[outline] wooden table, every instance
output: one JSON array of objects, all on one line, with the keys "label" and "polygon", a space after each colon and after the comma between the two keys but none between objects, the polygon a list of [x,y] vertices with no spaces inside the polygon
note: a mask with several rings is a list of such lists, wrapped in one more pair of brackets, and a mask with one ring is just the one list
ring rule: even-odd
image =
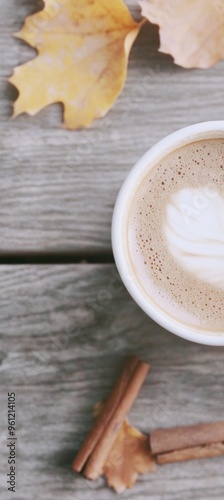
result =
[{"label": "wooden table", "polygon": [[[1,404],[0,435],[1,446],[0,463],[1,499],[32,500],[108,500],[116,497],[105,485],[104,478],[92,484],[71,471],[71,461],[92,423],[91,411],[95,402],[104,398],[112,386],[127,354],[133,352],[151,363],[152,370],[130,414],[131,422],[147,433],[154,428],[224,419],[223,380],[224,375],[223,348],[213,348],[184,341],[165,331],[148,318],[134,303],[121,284],[113,262],[110,238],[110,222],[116,196],[123,180],[136,160],[156,141],[182,126],[201,121],[223,119],[223,62],[208,70],[185,70],[174,65],[171,58],[157,52],[158,36],[156,27],[145,25],[132,51],[126,87],[110,113],[87,130],[72,133],[60,127],[62,109],[59,104],[49,107],[33,118],[24,115],[11,121],[12,103],[18,93],[5,81],[15,66],[34,56],[34,51],[20,41],[12,38],[11,33],[19,30],[25,17],[37,8],[36,3],[25,0],[0,0],[1,9],[0,32],[0,144],[1,166],[0,226],[1,289],[0,312],[0,400]],[[135,487],[123,494],[123,498],[162,500],[223,500],[224,480],[222,458],[159,467],[156,473],[140,477]],[[7,492],[6,483],[8,449],[6,445],[7,429],[7,393],[15,391],[17,411],[17,494]],[[134,0],[129,0],[133,14],[138,20],[139,12]]]}]

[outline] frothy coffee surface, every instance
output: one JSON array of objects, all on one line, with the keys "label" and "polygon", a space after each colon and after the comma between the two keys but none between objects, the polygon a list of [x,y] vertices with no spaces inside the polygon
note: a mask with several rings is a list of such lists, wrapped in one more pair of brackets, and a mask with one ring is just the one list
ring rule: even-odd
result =
[{"label": "frothy coffee surface", "polygon": [[224,139],[207,139],[188,144],[169,154],[150,170],[137,189],[132,200],[128,216],[128,245],[132,267],[146,293],[150,295],[155,303],[169,315],[190,326],[215,332],[224,330]]}]

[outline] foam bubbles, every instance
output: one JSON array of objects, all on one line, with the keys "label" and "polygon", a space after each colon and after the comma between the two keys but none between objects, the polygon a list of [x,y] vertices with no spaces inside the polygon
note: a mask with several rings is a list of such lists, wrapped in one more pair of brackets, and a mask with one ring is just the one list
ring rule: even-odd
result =
[{"label": "foam bubbles", "polygon": [[136,191],[132,202],[128,218],[128,238],[131,262],[144,289],[162,309],[179,320],[205,330],[223,331],[224,323],[223,317],[224,299],[224,139],[210,139],[188,144],[168,155],[148,173]]}]

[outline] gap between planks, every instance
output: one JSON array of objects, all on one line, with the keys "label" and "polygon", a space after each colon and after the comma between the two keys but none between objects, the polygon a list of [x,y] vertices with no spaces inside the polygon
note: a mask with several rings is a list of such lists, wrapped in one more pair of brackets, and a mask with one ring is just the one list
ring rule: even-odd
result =
[{"label": "gap between planks", "polygon": [[96,252],[97,251],[89,252],[72,252],[66,251],[64,252],[17,252],[0,253],[0,265],[6,265],[37,264],[114,264],[114,260],[112,251]]}]

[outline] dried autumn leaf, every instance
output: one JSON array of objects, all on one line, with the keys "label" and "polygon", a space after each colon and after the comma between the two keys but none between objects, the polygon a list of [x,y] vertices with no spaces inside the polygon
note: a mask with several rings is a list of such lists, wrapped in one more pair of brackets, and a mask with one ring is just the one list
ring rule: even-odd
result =
[{"label": "dried autumn leaf", "polygon": [[[127,417],[123,422],[113,446],[107,459],[104,465],[103,472],[107,479],[108,485],[113,488],[118,493],[122,493],[127,488],[131,488],[135,483],[139,474],[143,474],[149,471],[155,472],[156,468],[155,461],[150,451],[148,437],[129,424]],[[104,405],[104,402],[98,402],[94,407],[93,412],[94,418],[97,418],[101,412]]]},{"label": "dried autumn leaf", "polygon": [[117,493],[122,493],[127,488],[131,488],[137,480],[138,474],[143,474],[149,471],[155,471],[155,462],[150,453],[148,436],[144,435],[129,424],[127,419],[125,419],[122,424],[122,425],[112,449],[105,463],[103,471],[107,479],[108,485],[114,488]]},{"label": "dried autumn leaf", "polygon": [[159,25],[160,31],[160,51],[172,55],[175,63],[186,68],[208,68],[224,57],[224,0],[139,0],[143,15],[153,23]]},{"label": "dried autumn leaf", "polygon": [[114,0],[109,4],[108,0],[59,0],[55,2],[51,0],[44,0],[45,6],[43,10],[27,18],[21,31],[15,35],[23,40],[38,50],[38,56],[25,64],[15,68],[13,76],[9,80],[18,90],[20,95],[14,106],[14,117],[26,111],[29,115],[34,115],[46,106],[56,102],[61,102],[64,106],[64,121],[66,127],[73,129],[87,126],[96,118],[104,116],[108,111],[122,90],[126,78],[128,57],[132,45],[139,31],[141,24],[137,24],[132,18],[128,9],[121,0]]}]

